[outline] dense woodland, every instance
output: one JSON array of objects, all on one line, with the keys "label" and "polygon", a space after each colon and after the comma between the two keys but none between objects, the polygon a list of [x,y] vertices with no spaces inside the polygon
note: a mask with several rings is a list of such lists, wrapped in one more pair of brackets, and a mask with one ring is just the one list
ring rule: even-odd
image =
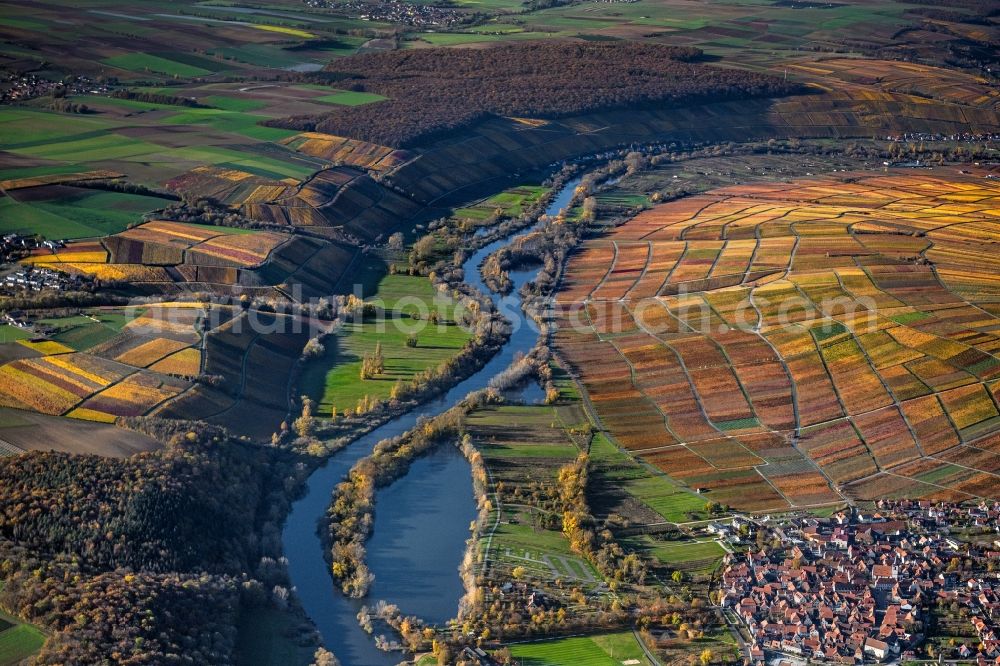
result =
[{"label": "dense woodland", "polygon": [[229,577],[192,574],[136,574],[121,570],[87,576],[67,561],[34,562],[30,555],[14,552],[4,555],[18,557],[19,564],[35,564],[8,577],[0,594],[0,604],[54,632],[33,663],[43,665],[117,663],[122,664],[232,664],[236,633],[235,629],[242,587],[240,582]]},{"label": "dense woodland", "polygon": [[678,104],[788,94],[796,88],[768,75],[710,66],[697,61],[701,54],[697,49],[633,43],[525,43],[489,49],[453,49],[443,48],[385,52],[340,59],[328,66],[337,86],[381,94],[390,99],[368,105],[341,108],[322,116],[302,116],[270,121],[271,125],[299,130],[318,131],[394,146],[408,146],[494,115],[550,118],[595,111],[647,105]]},{"label": "dense woodland", "polygon": [[47,555],[65,554],[79,557],[83,567],[96,570],[126,567],[150,571],[240,570],[246,567],[252,545],[247,542],[253,532],[254,513],[245,508],[258,506],[261,490],[260,470],[254,468],[244,450],[224,444],[210,452],[200,446],[197,434],[162,451],[137,455],[124,460],[88,455],[72,455],[55,452],[36,452],[0,459],[0,536]]},{"label": "dense woodland", "polygon": [[42,664],[141,663],[227,664],[233,659],[239,609],[288,598],[279,585],[285,580],[265,565],[277,549],[276,524],[282,511],[284,454],[231,440],[221,429],[137,418],[131,425],[168,442],[163,449],[123,460],[38,451],[0,460],[0,606],[54,632],[37,661]]}]

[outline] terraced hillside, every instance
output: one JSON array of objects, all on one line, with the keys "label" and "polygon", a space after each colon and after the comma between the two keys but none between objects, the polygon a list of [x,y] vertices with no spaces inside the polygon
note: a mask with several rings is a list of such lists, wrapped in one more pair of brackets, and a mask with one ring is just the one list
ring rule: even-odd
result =
[{"label": "terraced hillside", "polygon": [[727,187],[652,208],[585,246],[570,260],[558,299],[557,347],[579,374],[607,428],[620,444],[689,486],[708,490],[708,496],[741,508],[766,509],[820,504],[840,499],[906,496],[945,498],[998,497],[997,473],[1000,468],[1000,311],[995,240],[1000,222],[1000,185],[980,172],[958,174],[952,169],[825,177],[792,182]]},{"label": "terraced hillside", "polygon": [[214,380],[198,384],[175,399],[162,404],[150,414],[158,417],[199,420],[225,426],[235,433],[261,438],[269,437],[289,413],[289,382],[309,336],[309,327],[300,319],[287,315],[250,310],[242,312],[233,312],[205,335],[202,372]]},{"label": "terraced hillside", "polygon": [[39,248],[25,260],[27,264],[73,274],[83,274],[111,283],[119,283],[157,293],[172,293],[182,289],[265,294],[277,289],[289,293],[298,292],[295,297],[327,296],[354,259],[355,249],[340,244],[306,236],[163,221],[151,221],[100,240],[75,242],[61,248]]},{"label": "terraced hillside", "polygon": [[791,138],[844,139],[900,136],[911,131],[947,135],[964,133],[987,134],[1000,132],[1000,116],[996,108],[969,106],[884,90],[871,83],[826,91],[814,87],[815,93],[774,100],[763,99],[619,112],[595,113],[551,120],[496,118],[485,121],[455,137],[441,140],[420,149],[418,156],[389,172],[387,182],[409,193],[416,200],[429,205],[452,205],[501,187],[513,173],[526,173],[562,161],[637,143],[670,142],[723,142]]}]

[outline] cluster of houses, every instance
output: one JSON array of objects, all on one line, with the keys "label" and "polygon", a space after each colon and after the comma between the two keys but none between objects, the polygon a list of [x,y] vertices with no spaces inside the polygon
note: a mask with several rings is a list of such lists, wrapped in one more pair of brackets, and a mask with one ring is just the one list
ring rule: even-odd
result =
[{"label": "cluster of houses", "polygon": [[6,294],[15,294],[21,292],[31,292],[54,291],[61,292],[77,290],[83,287],[86,280],[83,276],[73,276],[44,268],[37,268],[28,267],[5,274],[0,280],[0,291]]},{"label": "cluster of houses", "polygon": [[[974,507],[918,502],[884,502],[869,514],[846,510],[826,519],[802,517],[762,528],[775,548],[751,548],[745,555],[729,554],[722,575],[721,604],[738,618],[751,635],[750,660],[763,664],[768,653],[795,658],[846,664],[914,659],[928,629],[928,609],[935,605],[960,604],[978,635],[978,640],[956,647],[956,657],[978,662],[980,666],[1000,666],[1000,572],[1000,504],[983,503]],[[957,532],[975,529],[980,536],[973,545],[956,538]]]},{"label": "cluster of houses", "polygon": [[883,138],[887,141],[898,142],[943,141],[979,142],[1000,140],[1000,133],[995,133],[963,132],[947,134],[941,133],[917,132],[906,132],[906,133],[895,135],[888,135]]},{"label": "cluster of houses", "polygon": [[36,321],[36,316],[28,314],[19,310],[11,310],[0,315],[0,324],[11,326],[28,332],[35,338],[41,339],[55,332],[54,329],[48,326],[43,326]]},{"label": "cluster of houses", "polygon": [[[46,268],[32,267],[23,267],[15,265],[15,269],[2,274],[0,278],[0,294],[9,295],[27,292],[56,291],[70,291],[83,287],[88,278],[80,276],[72,276]],[[54,250],[65,247],[65,242],[60,240],[43,240],[35,236],[28,236],[12,233],[0,238],[0,262],[14,261],[39,248]]]},{"label": "cluster of houses", "polygon": [[24,255],[34,249],[41,247],[48,247],[52,249],[64,246],[64,243],[57,241],[43,241],[35,236],[27,236],[15,233],[10,233],[0,238],[0,261],[7,261]]},{"label": "cluster of houses", "polygon": [[382,0],[374,3],[362,0],[304,0],[307,5],[314,8],[333,8],[340,12],[348,12],[356,15],[363,20],[402,24],[418,27],[449,27],[468,22],[470,14],[442,7],[425,4],[417,4],[396,0]]},{"label": "cluster of houses", "polygon": [[106,94],[109,89],[106,85],[97,83],[87,77],[78,76],[74,77],[67,83],[60,81],[54,81],[29,73],[24,74],[7,72],[0,77],[0,103],[5,104],[23,101],[49,95],[61,90],[68,95],[79,94]]}]

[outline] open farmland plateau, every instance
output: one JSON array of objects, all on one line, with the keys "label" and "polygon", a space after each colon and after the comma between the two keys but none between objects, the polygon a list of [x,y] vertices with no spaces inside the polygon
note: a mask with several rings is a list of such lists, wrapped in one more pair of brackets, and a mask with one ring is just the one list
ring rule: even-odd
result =
[{"label": "open farmland plateau", "polygon": [[799,666],[803,663],[1000,666],[1000,6],[991,0],[168,0],[8,0],[0,11],[0,666],[193,664],[215,666]]}]

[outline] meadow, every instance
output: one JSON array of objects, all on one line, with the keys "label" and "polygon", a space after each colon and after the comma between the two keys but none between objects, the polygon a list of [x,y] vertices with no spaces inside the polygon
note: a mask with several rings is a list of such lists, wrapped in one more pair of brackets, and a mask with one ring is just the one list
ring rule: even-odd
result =
[{"label": "meadow", "polygon": [[[76,188],[76,192],[66,197],[64,191],[50,199],[32,197],[24,202],[16,200],[23,190],[0,199],[0,233],[38,234],[51,239],[93,238],[121,232],[146,214],[169,205],[170,201],[162,198],[135,194],[89,190]],[[39,190],[44,188],[28,188],[32,190]]]},{"label": "meadow", "polygon": [[538,185],[521,185],[491,196],[473,205],[457,209],[453,213],[452,217],[457,220],[476,223],[486,222],[494,216],[516,217],[522,214],[524,210],[537,202],[549,192],[549,188]]},{"label": "meadow", "polygon": [[548,664],[565,663],[577,664],[581,666],[619,666],[623,663],[647,666],[651,664],[631,631],[614,633],[514,644],[510,646],[512,655],[525,666],[540,666]]},{"label": "meadow", "polygon": [[680,571],[689,577],[694,576],[707,576],[711,574],[727,552],[717,542],[712,540],[672,539],[659,535],[655,536],[645,535],[637,537],[630,537],[623,540],[628,548],[653,559],[671,571]]},{"label": "meadow", "polygon": [[36,627],[30,624],[22,623],[12,616],[0,612],[0,664],[7,666],[12,666],[20,663],[27,659],[41,648],[46,639],[46,635]]},{"label": "meadow", "polygon": [[78,315],[66,317],[40,319],[37,323],[54,329],[54,333],[50,335],[50,339],[78,351],[84,351],[107,341],[120,333],[123,328],[134,320],[135,316],[141,316],[145,311],[140,309],[134,313],[107,308],[96,310],[90,310]]},{"label": "meadow", "polygon": [[603,433],[597,433],[591,441],[589,452],[592,463],[606,481],[622,488],[651,508],[665,520],[676,523],[681,523],[709,518],[705,508],[705,499],[679,486],[657,470],[644,465],[628,454],[614,446]]},{"label": "meadow", "polygon": [[[528,489],[533,484],[543,487],[554,484],[560,468],[574,461],[581,450],[568,432],[579,423],[565,423],[563,419],[575,421],[583,415],[572,415],[568,405],[546,406],[506,404],[479,408],[467,416],[466,426],[490,473],[493,483]],[[552,584],[557,580],[572,581],[576,584],[592,588],[603,579],[592,565],[572,550],[564,534],[557,529],[543,527],[539,520],[550,513],[543,508],[530,506],[530,499],[508,506],[502,501],[488,522],[497,525],[488,538],[480,540],[482,556],[492,567],[510,571],[521,566],[533,579]]]},{"label": "meadow", "polygon": [[[304,370],[300,385],[305,393],[318,402],[318,414],[325,416],[335,407],[342,412],[356,407],[358,402],[366,397],[373,399],[388,399],[397,381],[406,382],[425,370],[435,367],[458,353],[471,336],[456,323],[463,311],[449,297],[439,297],[427,278],[402,275],[386,275],[378,281],[374,299],[365,299],[370,302],[378,302],[383,311],[359,321],[345,324],[342,330],[325,341],[326,351],[322,358],[312,362]],[[366,379],[360,379],[363,356],[374,353],[377,344],[381,345],[384,358],[384,372]],[[406,346],[411,334],[417,338],[416,347]],[[438,317],[438,323],[430,322],[429,317]]]}]

